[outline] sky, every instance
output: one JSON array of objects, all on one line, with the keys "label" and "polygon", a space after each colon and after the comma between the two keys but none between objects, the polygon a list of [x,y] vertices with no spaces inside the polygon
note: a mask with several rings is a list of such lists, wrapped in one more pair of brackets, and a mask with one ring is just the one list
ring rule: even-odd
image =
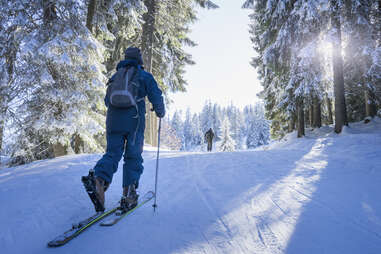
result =
[{"label": "sky", "polygon": [[253,104],[259,100],[256,95],[261,91],[261,87],[257,77],[256,70],[249,64],[254,54],[248,30],[250,10],[240,9],[244,1],[236,0],[213,0],[221,8],[213,10],[199,10],[199,19],[196,23],[192,25],[192,31],[189,37],[199,45],[193,48],[187,48],[187,52],[191,54],[196,65],[186,67],[185,78],[188,82],[187,92],[171,94],[170,97],[173,101],[169,106],[169,112],[172,113],[177,109],[184,111],[189,107],[192,113],[200,112],[206,100],[209,100],[222,106],[226,106],[232,103],[236,106],[243,108],[245,105]]}]

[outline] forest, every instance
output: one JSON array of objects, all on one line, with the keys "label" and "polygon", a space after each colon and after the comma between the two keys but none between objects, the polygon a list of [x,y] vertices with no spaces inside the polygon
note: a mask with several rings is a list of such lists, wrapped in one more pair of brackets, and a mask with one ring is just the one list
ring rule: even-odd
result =
[{"label": "forest", "polygon": [[335,133],[341,133],[342,127],[351,122],[360,121],[368,117],[374,117],[380,108],[381,88],[381,1],[369,0],[316,0],[312,1],[292,0],[247,0],[242,7],[252,9],[250,29],[251,37],[255,53],[251,63],[257,70],[262,82],[263,90],[259,96],[265,101],[266,115],[271,122],[271,133],[274,138],[297,129],[298,138],[305,135],[305,126],[318,128],[325,124],[335,124]]},{"label": "forest", "polygon": [[[198,45],[189,36],[192,25],[198,18],[197,12],[198,8],[215,9],[219,6],[208,0],[125,0],[60,0],[14,1],[0,0],[0,154],[10,156],[12,164],[21,164],[41,159],[51,158],[73,153],[103,153],[105,146],[105,120],[106,110],[104,103],[105,85],[115,69],[116,63],[122,59],[125,48],[135,46],[141,48],[146,69],[154,75],[165,95],[167,105],[171,105],[171,94],[186,91],[191,82],[184,79],[185,67],[196,64],[185,48]],[[298,137],[303,137],[307,128],[319,128],[323,125],[334,124],[336,133],[340,133],[348,123],[370,119],[380,113],[381,83],[381,0],[246,0],[242,7],[251,11],[249,28],[253,50],[252,66],[258,73],[263,89],[258,96],[263,101],[264,111],[256,105],[240,110],[233,106],[224,108],[206,103],[203,111],[198,114],[187,112],[184,119],[180,119],[177,112],[165,120],[168,147],[186,150],[203,143],[203,135],[208,126],[214,128],[217,134],[217,140],[221,140],[221,132],[224,127],[232,138],[228,150],[254,147],[269,142],[269,136],[263,133],[263,141],[258,141],[258,132],[251,132],[260,122],[271,134],[271,138],[278,139],[290,132],[296,131]],[[156,146],[158,121],[147,105],[145,143]]]},{"label": "forest", "polygon": [[206,254],[381,254],[381,0],[11,0],[0,1],[0,254],[38,253],[43,254],[61,253]]},{"label": "forest", "polygon": [[[107,79],[111,76],[118,61],[122,59],[126,47],[133,45],[139,47],[142,52],[146,70],[152,73],[166,95],[176,91],[186,91],[186,82],[183,77],[184,66],[194,64],[191,56],[185,52],[184,47],[197,45],[188,36],[190,25],[197,20],[196,8],[215,8],[219,7],[209,0],[156,1],[152,0],[83,0],[79,1],[65,0],[55,1],[51,0],[25,1],[13,1],[1,0],[0,5],[0,82],[0,152],[11,155],[13,163],[19,164],[46,158],[51,158],[71,153],[80,153],[103,152],[105,145],[105,119],[106,109],[103,101]],[[155,145],[157,134],[157,120],[153,113],[147,110],[146,123],[146,143]]]},{"label": "forest", "polygon": [[205,151],[206,147],[205,133],[211,128],[214,133],[214,137],[213,142],[217,144],[215,150],[220,151],[230,151],[255,148],[270,143],[270,121],[266,119],[263,104],[258,103],[253,106],[249,105],[241,109],[232,104],[226,107],[222,107],[216,103],[210,101],[206,101],[201,112],[192,114],[188,107],[184,117],[183,112],[176,110],[172,117],[168,116],[164,121],[163,144],[167,147],[174,150],[195,151]]}]

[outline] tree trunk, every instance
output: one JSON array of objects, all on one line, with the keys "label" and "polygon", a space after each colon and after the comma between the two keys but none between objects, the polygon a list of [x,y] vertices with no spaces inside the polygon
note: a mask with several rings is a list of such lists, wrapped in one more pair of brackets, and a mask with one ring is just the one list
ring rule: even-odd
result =
[{"label": "tree trunk", "polygon": [[[381,0],[378,0],[378,24],[380,24],[381,22]],[[375,38],[379,38],[376,41],[378,46],[381,46],[381,29],[377,29],[376,28],[376,32],[378,30],[378,36]]]},{"label": "tree trunk", "polygon": [[321,119],[321,104],[318,98],[315,97],[313,101],[313,127],[316,128],[320,128],[322,126]]},{"label": "tree trunk", "polygon": [[371,117],[373,118],[376,114],[377,113],[375,101],[375,96],[372,90],[367,87],[366,87],[364,91],[365,106],[366,116],[367,117]]},{"label": "tree trunk", "polygon": [[123,41],[121,37],[117,37],[115,41],[114,49],[111,54],[106,64],[106,68],[107,72],[110,72],[114,70],[117,62],[120,60],[122,48],[122,41]]},{"label": "tree trunk", "polygon": [[343,72],[343,63],[341,51],[342,47],[341,42],[341,26],[339,8],[337,0],[331,0],[331,21],[332,27],[335,32],[335,37],[336,37],[333,41],[332,53],[333,63],[334,87],[335,101],[335,133],[341,133],[343,125],[348,125],[345,97],[344,83]]},{"label": "tree trunk", "polygon": [[333,117],[332,104],[331,99],[327,97],[326,99],[328,114],[328,124],[333,124]]},{"label": "tree trunk", "polygon": [[293,111],[289,121],[288,131],[289,133],[295,130],[296,120],[296,113],[294,112]]},{"label": "tree trunk", "polygon": [[314,110],[313,105],[313,101],[309,107],[309,125],[312,129],[313,128],[314,118],[314,113],[313,115]]},{"label": "tree trunk", "polygon": [[303,136],[305,136],[305,129],[304,114],[304,110],[303,99],[299,99],[298,106],[297,105],[298,119],[298,130],[297,137],[299,138]]},{"label": "tree trunk", "polygon": [[72,146],[75,154],[79,154],[83,152],[84,150],[84,142],[83,140],[78,133],[75,133],[73,136],[73,144]]},{"label": "tree trunk", "polygon": [[57,15],[55,3],[53,0],[43,0],[43,16],[44,24],[46,25],[52,23],[57,17]]},{"label": "tree trunk", "polygon": [[59,143],[57,143],[52,145],[53,153],[54,158],[67,155],[68,153],[68,148],[65,146]]},{"label": "tree trunk", "polygon": [[[153,68],[152,69],[153,59],[153,53],[154,37],[156,17],[156,13],[157,5],[156,0],[144,0],[144,3],[147,8],[147,12],[143,16],[144,23],[143,27],[142,36],[142,43],[141,47],[143,56],[144,64],[145,69],[152,74]],[[146,126],[145,137],[147,143],[153,145],[157,145],[157,136],[156,131],[157,127],[157,123],[155,114],[150,110],[151,106],[149,104],[147,99],[146,104]]]},{"label": "tree trunk", "polygon": [[92,26],[94,16],[95,14],[97,2],[96,0],[90,0],[88,5],[88,9],[86,22],[86,26],[92,34],[93,24]]},{"label": "tree trunk", "polygon": [[[3,147],[3,143],[4,127],[4,122],[2,119],[0,122],[0,154],[1,154]],[[1,159],[0,157],[0,161],[1,163]]]}]

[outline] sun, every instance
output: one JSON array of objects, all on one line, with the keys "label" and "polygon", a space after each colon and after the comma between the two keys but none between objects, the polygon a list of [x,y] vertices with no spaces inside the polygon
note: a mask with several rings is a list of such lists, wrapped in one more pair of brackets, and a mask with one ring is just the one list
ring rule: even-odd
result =
[{"label": "sun", "polygon": [[332,51],[332,43],[323,40],[319,42],[318,46],[318,50],[321,54],[326,55],[330,55]]}]

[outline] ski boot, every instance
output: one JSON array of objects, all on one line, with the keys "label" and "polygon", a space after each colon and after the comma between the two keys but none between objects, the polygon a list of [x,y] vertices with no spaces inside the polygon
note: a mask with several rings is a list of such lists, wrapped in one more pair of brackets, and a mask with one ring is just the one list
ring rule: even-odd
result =
[{"label": "ski boot", "polygon": [[138,202],[138,193],[137,195],[135,184],[132,184],[128,186],[123,188],[123,195],[120,202],[120,210],[118,214],[123,214],[136,207]]},{"label": "ski boot", "polygon": [[104,194],[107,189],[109,185],[106,181],[99,177],[95,177],[94,174],[94,170],[90,170],[88,176],[82,176],[82,182],[91,200],[94,205],[96,212],[104,212],[105,208],[104,206],[105,200],[105,196]]}]

